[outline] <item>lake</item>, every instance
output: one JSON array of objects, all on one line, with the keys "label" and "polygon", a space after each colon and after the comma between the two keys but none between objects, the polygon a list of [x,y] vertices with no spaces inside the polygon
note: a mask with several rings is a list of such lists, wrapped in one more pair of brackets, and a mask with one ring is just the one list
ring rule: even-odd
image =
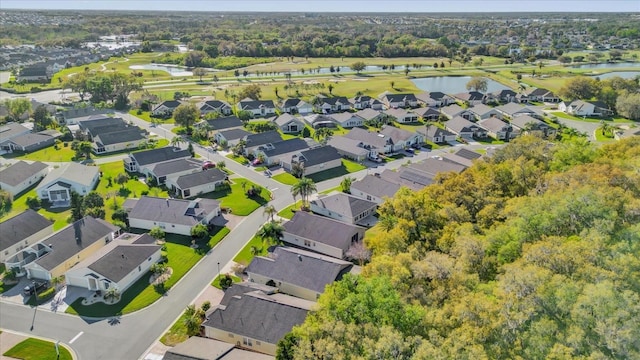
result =
[{"label": "lake", "polygon": [[570,67],[574,68],[587,69],[591,68],[595,69],[604,68],[609,68],[632,67],[640,67],[640,63],[636,62],[621,62],[619,63],[609,63],[589,64],[573,65]]},{"label": "lake", "polygon": [[[437,77],[429,77],[412,79],[411,81],[420,89],[426,91],[437,91],[449,94],[453,94],[467,92],[466,85],[471,79],[473,77],[467,76],[441,76]],[[493,92],[510,88],[491,79],[487,79],[487,92]]]},{"label": "lake", "polygon": [[167,72],[172,76],[181,77],[187,76],[191,76],[194,74],[190,71],[188,71],[186,67],[174,65],[166,64],[144,64],[142,65],[135,65],[129,66],[130,69],[135,70],[153,70]]},{"label": "lake", "polygon": [[640,71],[625,71],[621,72],[612,72],[596,75],[591,75],[592,77],[596,77],[602,79],[606,79],[618,76],[625,79],[633,79],[638,76],[640,76]]}]

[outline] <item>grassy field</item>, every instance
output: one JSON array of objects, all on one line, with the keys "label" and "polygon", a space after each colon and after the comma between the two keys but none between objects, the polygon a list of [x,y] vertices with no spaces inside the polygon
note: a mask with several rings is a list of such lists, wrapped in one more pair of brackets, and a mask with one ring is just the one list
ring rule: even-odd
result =
[{"label": "grassy field", "polygon": [[[98,303],[88,306],[82,305],[82,297],[70,305],[66,312],[83,316],[98,317],[105,317],[126,314],[139,310],[148,306],[159,299],[164,294],[157,290],[153,285],[149,284],[150,272],[137,281],[121,295],[121,299],[117,304],[107,305],[103,303]],[[166,239],[167,266],[173,269],[173,274],[165,284],[165,291],[171,288],[181,278],[212,248],[231,231],[225,227],[217,227],[211,234],[209,240],[199,240],[197,249],[191,248],[191,237],[168,234]]]},{"label": "grassy field", "polygon": [[298,199],[298,201],[281,210],[277,215],[283,218],[289,219],[293,218],[294,214],[294,209],[295,211],[299,210],[302,205],[302,201]]},{"label": "grassy field", "polygon": [[9,158],[13,158],[21,160],[26,160],[48,162],[68,162],[72,161],[75,155],[75,151],[71,149],[70,143],[67,147],[60,146],[57,150],[52,146],[38,150],[34,152],[25,154],[16,152],[17,153],[2,155]]},{"label": "grassy field", "polygon": [[272,176],[272,180],[273,179],[283,184],[288,185],[292,185],[296,184],[299,180],[299,179],[289,173],[285,172],[283,172],[283,173]]},{"label": "grassy field", "polygon": [[73,358],[70,352],[65,346],[61,345],[58,347],[59,355],[58,357],[55,347],[55,343],[33,338],[29,338],[19,343],[1,355],[16,359],[31,360],[72,360]]},{"label": "grassy field", "polygon": [[268,246],[264,242],[261,238],[256,235],[246,244],[244,248],[240,250],[240,251],[233,260],[235,262],[240,263],[246,266],[250,263],[254,256],[259,255],[266,255]]},{"label": "grassy field", "polygon": [[342,166],[332,169],[327,170],[310,175],[307,176],[315,182],[317,183],[320,182],[337,177],[342,176],[355,172],[366,169],[366,166],[357,163],[346,159],[342,159]]},{"label": "grassy field", "polygon": [[[27,198],[37,196],[36,190],[37,184],[34,184],[32,187],[15,197],[9,212],[5,213],[0,216],[0,221],[3,221],[21,213],[29,208],[26,203]],[[41,208],[37,212],[46,218],[54,222],[53,227],[54,231],[58,230],[68,225],[67,221],[71,213],[71,211],[67,208],[57,208],[53,209],[49,208]]]},{"label": "grassy field", "polygon": [[631,120],[620,117],[615,117],[611,118],[609,117],[605,118],[599,117],[580,117],[571,115],[560,111],[552,112],[550,114],[555,116],[561,118],[578,121],[597,123],[604,121],[616,123],[630,123]]},{"label": "grassy field", "polygon": [[202,195],[201,197],[215,199],[221,201],[221,207],[231,208],[233,214],[241,216],[245,216],[250,214],[258,208],[270,201],[271,194],[266,188],[260,187],[260,192],[259,196],[250,197],[246,195],[246,190],[258,185],[246,179],[232,179],[232,183],[229,189],[224,189]]}]

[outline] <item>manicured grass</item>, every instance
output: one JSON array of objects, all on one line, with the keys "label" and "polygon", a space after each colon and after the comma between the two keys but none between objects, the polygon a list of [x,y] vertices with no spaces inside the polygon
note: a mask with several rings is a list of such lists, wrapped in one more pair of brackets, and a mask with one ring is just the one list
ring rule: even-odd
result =
[{"label": "manicured grass", "polygon": [[320,192],[320,194],[328,194],[335,191],[340,192],[342,191],[341,186],[337,186]]},{"label": "manicured grass", "polygon": [[498,140],[490,137],[488,137],[484,139],[476,139],[476,141],[482,144],[488,145],[492,145],[503,144],[506,142],[502,140]]},{"label": "manicured grass", "polygon": [[[29,208],[26,203],[27,198],[37,196],[36,190],[37,184],[34,184],[32,187],[15,197],[9,212],[5,213],[0,216],[0,221],[3,221],[11,217],[18,215]],[[44,217],[54,222],[53,227],[54,231],[58,230],[68,225],[67,220],[71,212],[69,208],[58,208],[54,209],[48,208],[42,208],[37,211]]]},{"label": "manicured grass", "polygon": [[146,111],[143,111],[139,114],[137,109],[131,109],[130,111],[129,109],[129,114],[147,122],[151,122],[155,121],[159,124],[174,124],[175,122],[176,121],[172,117],[168,119],[154,118],[151,117],[151,113]]},{"label": "manicured grass", "polygon": [[346,159],[342,159],[342,166],[332,169],[327,170],[307,176],[317,183],[330,179],[345,175],[351,173],[366,169],[366,166],[357,163]]},{"label": "manicured grass", "polygon": [[[216,278],[212,281],[211,286],[215,287],[219,289],[222,289],[220,285],[220,279],[226,274],[220,274],[220,276],[216,276]],[[233,283],[238,283],[242,281],[242,279],[234,275],[229,274],[231,277],[233,281]]]},{"label": "manicured grass", "polygon": [[272,176],[272,180],[273,179],[277,181],[286,185],[292,185],[296,184],[299,180],[299,179],[289,173],[285,172],[282,173],[277,175]]},{"label": "manicured grass", "polygon": [[59,345],[58,349],[59,351],[59,358],[57,355],[54,342],[51,342],[33,338],[29,338],[17,344],[2,355],[5,356],[18,359],[29,360],[73,360],[72,356],[68,349],[64,345]]},{"label": "manicured grass", "polygon": [[560,111],[556,112],[551,112],[551,114],[557,116],[555,117],[561,118],[578,121],[588,122],[595,123],[599,123],[604,120],[604,121],[616,123],[628,123],[632,121],[621,117],[616,117],[610,118],[612,117],[588,117],[584,118],[584,117],[573,116]]},{"label": "manicured grass", "polygon": [[[96,317],[105,317],[125,314],[139,310],[148,306],[159,299],[164,294],[149,283],[151,272],[143,276],[121,295],[121,299],[117,304],[109,305],[98,303],[87,306],[81,304],[83,297],[77,300],[69,306],[66,312],[83,316]],[[208,240],[197,240],[198,249],[191,248],[191,238],[186,236],[168,234],[166,239],[167,266],[173,269],[173,274],[166,282],[164,288],[165,292],[178,282],[204,255],[231,231],[227,228],[216,227]]]},{"label": "manicured grass", "polygon": [[[250,263],[254,256],[259,255],[266,255],[268,246],[264,242],[258,235],[254,236],[236,256],[233,261],[240,263],[246,266]],[[252,252],[252,247],[256,249]]]},{"label": "manicured grass", "polygon": [[595,133],[595,137],[596,141],[601,142],[611,142],[615,140],[615,139],[611,137],[605,136],[602,130],[600,129],[596,129]]},{"label": "manicured grass", "polygon": [[75,155],[75,151],[71,149],[71,143],[69,142],[67,148],[61,145],[57,151],[53,146],[52,146],[38,150],[34,152],[25,154],[20,153],[16,153],[4,156],[24,160],[29,160],[47,162],[68,162],[72,161]]},{"label": "manicured grass", "polygon": [[253,186],[258,186],[257,184],[245,179],[232,179],[231,187],[218,190],[207,194],[204,194],[200,197],[215,199],[221,201],[221,207],[231,208],[233,214],[241,216],[246,216],[250,214],[258,208],[270,201],[271,194],[266,188],[260,187],[260,194],[252,197],[247,196],[246,191],[250,189]]},{"label": "manicured grass", "polygon": [[13,288],[18,283],[8,285],[6,284],[5,284],[3,280],[0,280],[0,294]]},{"label": "manicured grass", "polygon": [[236,156],[232,154],[227,154],[226,157],[243,165],[246,165],[248,162],[249,161],[245,158],[241,156]]},{"label": "manicured grass", "polygon": [[293,218],[294,214],[294,210],[297,211],[301,208],[302,204],[302,200],[298,200],[298,201],[281,210],[277,215],[284,218],[289,219]]},{"label": "manicured grass", "polygon": [[182,342],[186,341],[189,337],[185,323],[187,317],[184,311],[181,316],[177,319],[168,331],[161,337],[160,342],[167,346],[174,346]]}]

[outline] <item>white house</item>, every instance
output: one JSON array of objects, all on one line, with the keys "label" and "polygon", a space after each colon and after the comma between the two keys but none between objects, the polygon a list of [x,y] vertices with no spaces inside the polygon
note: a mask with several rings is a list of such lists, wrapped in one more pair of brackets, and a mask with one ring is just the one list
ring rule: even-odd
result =
[{"label": "white house", "polygon": [[177,177],[172,177],[168,178],[165,184],[174,193],[183,198],[188,198],[215,191],[217,187],[229,178],[226,173],[216,168],[213,169],[205,170],[189,174],[182,175]]},{"label": "white house", "polygon": [[563,102],[559,104],[558,109],[568,114],[576,116],[602,116],[611,114],[610,110],[606,108],[606,105],[600,102],[592,102],[580,100],[575,100],[570,103]]},{"label": "white house", "polygon": [[225,116],[228,116],[232,114],[232,108],[227,102],[219,100],[209,100],[198,103],[197,106],[201,115],[205,115],[209,113],[218,113]]},{"label": "white house", "polygon": [[374,175],[366,175],[365,177],[352,183],[350,189],[350,194],[361,199],[374,202],[379,205],[388,199],[393,197],[400,188],[400,185],[386,180]]},{"label": "white house", "polygon": [[511,125],[496,117],[492,117],[479,121],[478,124],[487,130],[488,135],[496,139],[501,140],[509,140],[517,137],[520,133],[519,129],[514,129]]},{"label": "white house", "polygon": [[425,140],[430,141],[434,143],[445,143],[452,142],[456,140],[456,134],[449,131],[441,128],[434,125],[428,125],[424,128],[417,129],[417,133],[418,133],[424,136]]},{"label": "white house", "polygon": [[330,195],[321,195],[318,199],[310,201],[310,210],[317,214],[350,224],[359,224],[368,225],[365,219],[375,214],[377,207],[375,202],[365,200],[349,195],[342,193],[337,193]]},{"label": "white house", "polygon": [[152,114],[158,116],[163,115],[172,114],[175,109],[182,104],[180,103],[182,102],[175,100],[168,100],[156,105],[152,107]]},{"label": "white house", "polygon": [[281,115],[274,119],[274,122],[283,133],[291,134],[300,133],[305,126],[304,122],[299,118],[291,115],[287,113]]},{"label": "white house", "polygon": [[382,102],[385,104],[388,109],[395,108],[410,108],[408,107],[414,108],[418,106],[418,100],[414,94],[399,94],[383,93],[380,97]]},{"label": "white house", "polygon": [[124,167],[127,172],[136,172],[141,173],[147,176],[149,175],[156,164],[162,163],[178,159],[185,159],[191,157],[191,153],[186,149],[182,149],[172,146],[130,153],[127,157],[123,159]]},{"label": "white house", "polygon": [[37,161],[30,164],[24,161],[19,161],[0,171],[0,189],[8,192],[15,197],[16,196],[37,183],[47,175],[48,171],[48,166],[41,162]]},{"label": "white house", "polygon": [[18,252],[23,249],[33,245],[47,236],[53,233],[53,222],[44,217],[31,209],[27,210],[0,223],[0,263],[3,263]]},{"label": "white house", "polygon": [[401,108],[391,108],[383,112],[387,115],[395,119],[399,123],[411,123],[418,122],[418,118],[419,118],[418,114],[412,111],[407,111]]},{"label": "white house", "polygon": [[92,147],[95,154],[103,154],[127,150],[134,150],[147,141],[146,135],[143,130],[136,126],[133,126],[122,130],[111,132],[104,132],[93,137]]},{"label": "white house", "polygon": [[208,225],[214,217],[220,215],[220,203],[216,200],[200,198],[194,200],[166,199],[154,197],[143,196],[138,199],[127,199],[122,207],[127,210],[128,214],[129,223],[132,228],[137,228],[150,230],[155,227],[159,227],[168,233],[190,236],[192,227],[198,224]]},{"label": "white house", "polygon": [[338,112],[340,113],[335,113],[330,116],[337,121],[343,128],[349,128],[361,126],[364,124],[364,119],[356,114],[349,112]]},{"label": "white house", "polygon": [[276,108],[272,100],[260,100],[244,99],[239,102],[237,106],[239,111],[249,111],[252,115],[252,117],[265,117],[272,116],[276,114]]},{"label": "white house", "polygon": [[474,137],[479,138],[483,138],[487,136],[487,130],[479,125],[472,122],[462,117],[458,116],[450,120],[445,123],[446,129],[456,134],[462,138],[469,139]]},{"label": "white house", "polygon": [[350,110],[352,105],[347,98],[343,97],[318,97],[317,101],[313,107],[315,111],[324,114],[335,112],[341,112]]},{"label": "white house", "polygon": [[36,189],[36,193],[40,199],[49,201],[56,206],[68,206],[71,198],[71,192],[75,192],[81,195],[85,195],[95,188],[100,178],[100,169],[96,166],[87,166],[73,162],[64,163],[59,167],[52,170],[48,174],[40,183]]},{"label": "white house", "polygon": [[313,112],[313,106],[310,104],[300,99],[296,98],[289,98],[284,100],[280,108],[281,108],[282,112],[290,114],[300,114],[305,115]]}]

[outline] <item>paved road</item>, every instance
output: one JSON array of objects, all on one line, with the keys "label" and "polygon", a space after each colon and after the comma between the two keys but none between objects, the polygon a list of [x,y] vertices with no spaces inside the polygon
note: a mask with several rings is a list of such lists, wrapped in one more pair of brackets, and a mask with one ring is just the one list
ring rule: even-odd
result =
[{"label": "paved road", "polygon": [[[71,346],[78,355],[79,359],[132,359],[140,357],[180,315],[184,308],[195,299],[202,289],[208,286],[217,273],[218,263],[227,264],[255,233],[266,220],[261,210],[257,210],[246,218],[219,244],[159,301],[144,310],[115,319],[84,319],[66,314],[56,313],[40,308],[36,310],[30,307],[2,302],[0,309],[0,327],[56,339]],[[196,145],[194,150],[203,157],[216,161],[225,160],[228,168],[237,174],[270,189],[276,197],[270,203],[280,210],[293,202],[289,187],[266,177],[262,174],[200,146]],[[149,123],[128,114],[119,114],[123,117],[161,137],[172,137],[173,133],[164,128],[151,128]],[[318,192],[338,186],[342,179],[336,178],[317,184]],[[377,168],[375,172],[399,167],[409,159],[387,163]],[[409,160],[414,162],[449,150],[440,150],[432,152],[422,152]],[[368,169],[350,175],[358,178],[366,176]],[[487,146],[471,145],[472,148],[486,148]]]}]

